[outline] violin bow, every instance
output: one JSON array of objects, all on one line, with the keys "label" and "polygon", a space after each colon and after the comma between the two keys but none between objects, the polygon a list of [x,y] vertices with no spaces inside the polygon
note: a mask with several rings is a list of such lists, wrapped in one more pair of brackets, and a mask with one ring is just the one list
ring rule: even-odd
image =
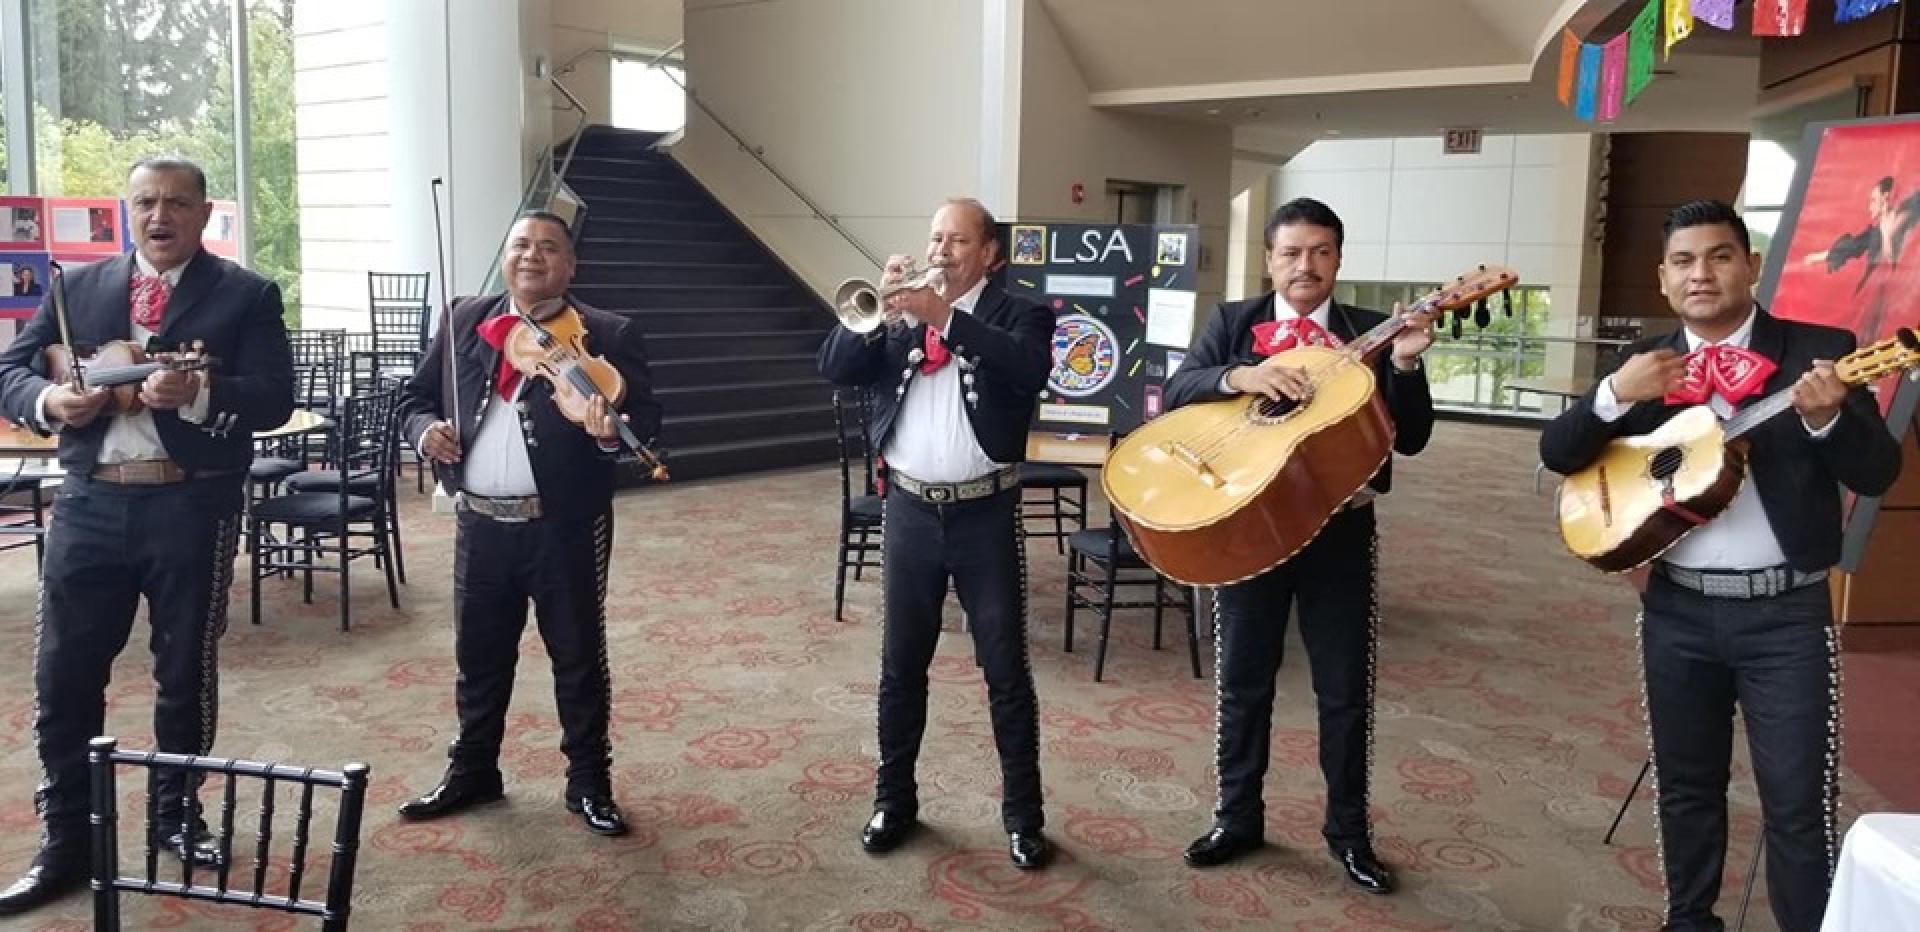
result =
[{"label": "violin bow", "polygon": [[456,439],[463,438],[457,355],[455,344],[456,336],[452,329],[451,306],[448,296],[447,273],[439,196],[443,178],[433,177],[430,185],[435,217],[436,247],[438,262],[441,309],[440,331],[443,337],[446,350],[444,364],[447,371],[443,374],[453,401],[447,406]]},{"label": "violin bow", "polygon": [[72,340],[65,303],[64,280],[64,270],[59,262],[49,260],[49,300],[53,307],[61,339],[66,346],[72,360],[71,369],[75,385],[83,392],[86,388],[83,365],[80,360],[80,356]]}]

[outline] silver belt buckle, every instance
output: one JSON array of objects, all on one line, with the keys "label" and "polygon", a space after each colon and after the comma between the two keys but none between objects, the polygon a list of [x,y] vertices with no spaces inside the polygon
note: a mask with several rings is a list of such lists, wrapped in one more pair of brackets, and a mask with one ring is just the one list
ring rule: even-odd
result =
[{"label": "silver belt buckle", "polygon": [[1702,594],[1714,597],[1744,599],[1751,599],[1753,595],[1752,578],[1747,574],[1702,573],[1700,577]]}]

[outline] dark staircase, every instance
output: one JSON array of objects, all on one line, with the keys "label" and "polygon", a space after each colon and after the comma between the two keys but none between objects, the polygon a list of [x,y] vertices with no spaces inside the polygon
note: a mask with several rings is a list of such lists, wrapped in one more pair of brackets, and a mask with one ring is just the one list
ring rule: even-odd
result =
[{"label": "dark staircase", "polygon": [[820,299],[678,163],[653,147],[661,135],[594,125],[584,130],[564,180],[589,205],[580,239],[573,292],[588,304],[635,318],[645,333],[656,397],[665,411],[660,443],[675,479],[695,479],[831,461],[837,456],[830,386],[817,372],[814,353],[836,320]]}]

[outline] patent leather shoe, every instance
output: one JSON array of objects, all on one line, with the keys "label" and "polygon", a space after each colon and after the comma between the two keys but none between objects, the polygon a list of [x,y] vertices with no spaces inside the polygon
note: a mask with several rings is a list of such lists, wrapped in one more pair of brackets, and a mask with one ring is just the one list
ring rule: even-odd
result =
[{"label": "patent leather shoe", "polygon": [[1190,844],[1182,856],[1189,866],[1198,868],[1222,865],[1258,849],[1264,845],[1264,839],[1258,834],[1237,833],[1225,827],[1216,825],[1207,833]]},{"label": "patent leather shoe", "polygon": [[861,844],[864,850],[871,854],[885,853],[896,848],[910,836],[917,825],[915,816],[899,814],[885,810],[876,810],[863,828],[861,834]]},{"label": "patent leather shoe", "polygon": [[184,863],[188,863],[197,868],[219,868],[225,861],[219,841],[209,830],[202,826],[195,829],[190,838],[182,830],[175,830],[159,839],[156,846],[175,855]]},{"label": "patent leather shoe", "polygon": [[397,811],[401,819],[409,821],[422,821],[436,819],[455,814],[480,805],[497,801],[505,797],[499,773],[490,774],[447,774],[433,790],[402,805]]},{"label": "patent leather shoe", "polygon": [[1016,868],[1025,871],[1037,870],[1044,867],[1051,861],[1053,848],[1049,841],[1038,831],[1032,832],[1012,832],[1008,833],[1010,861]]},{"label": "patent leather shoe", "polygon": [[27,912],[86,886],[89,879],[83,859],[63,859],[51,857],[44,849],[20,878],[0,892],[0,916],[10,916]]},{"label": "patent leather shoe", "polygon": [[609,794],[592,794],[569,797],[566,804],[568,811],[580,815],[587,829],[597,834],[611,837],[625,835],[628,831],[628,827],[617,805]]},{"label": "patent leather shoe", "polygon": [[1378,859],[1370,849],[1361,847],[1348,847],[1333,850],[1334,859],[1341,864],[1348,879],[1356,886],[1369,893],[1380,895],[1392,893],[1396,887],[1392,874]]}]

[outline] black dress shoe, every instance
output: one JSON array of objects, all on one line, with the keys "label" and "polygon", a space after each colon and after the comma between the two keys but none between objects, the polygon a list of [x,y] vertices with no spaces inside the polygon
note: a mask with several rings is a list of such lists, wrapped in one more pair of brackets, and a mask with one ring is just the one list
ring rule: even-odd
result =
[{"label": "black dress shoe", "polygon": [[917,825],[915,816],[898,814],[885,810],[876,810],[861,831],[861,843],[864,850],[872,854],[884,853],[895,849],[909,837]]},{"label": "black dress shoe", "polygon": [[479,775],[457,775],[449,773],[432,791],[400,806],[397,813],[403,820],[414,821],[437,819],[504,798],[503,786],[499,774],[495,773]]},{"label": "black dress shoe", "polygon": [[172,853],[184,863],[189,863],[196,868],[217,868],[225,862],[219,840],[203,826],[196,829],[190,839],[181,830],[175,830],[157,842],[156,847]]},{"label": "black dress shoe", "polygon": [[1370,849],[1361,847],[1347,847],[1333,850],[1334,859],[1341,864],[1347,877],[1354,885],[1367,892],[1379,895],[1391,894],[1396,886],[1391,872],[1381,863]]},{"label": "black dress shoe", "polygon": [[579,814],[588,829],[594,833],[609,837],[625,835],[629,829],[611,795],[582,795],[568,798],[566,805],[568,811]]},{"label": "black dress shoe", "polygon": [[1008,834],[1010,860],[1015,867],[1021,870],[1037,870],[1047,865],[1052,858],[1053,848],[1047,839],[1038,831],[1032,832],[1012,832]]},{"label": "black dress shoe", "polygon": [[0,916],[9,916],[26,912],[87,886],[89,878],[83,863],[85,859],[56,859],[48,857],[44,850],[33,862],[23,876],[0,893]]},{"label": "black dress shoe", "polygon": [[1264,846],[1264,839],[1258,834],[1237,833],[1225,827],[1216,825],[1207,833],[1190,844],[1185,850],[1183,857],[1188,866],[1199,868],[1222,865]]}]

